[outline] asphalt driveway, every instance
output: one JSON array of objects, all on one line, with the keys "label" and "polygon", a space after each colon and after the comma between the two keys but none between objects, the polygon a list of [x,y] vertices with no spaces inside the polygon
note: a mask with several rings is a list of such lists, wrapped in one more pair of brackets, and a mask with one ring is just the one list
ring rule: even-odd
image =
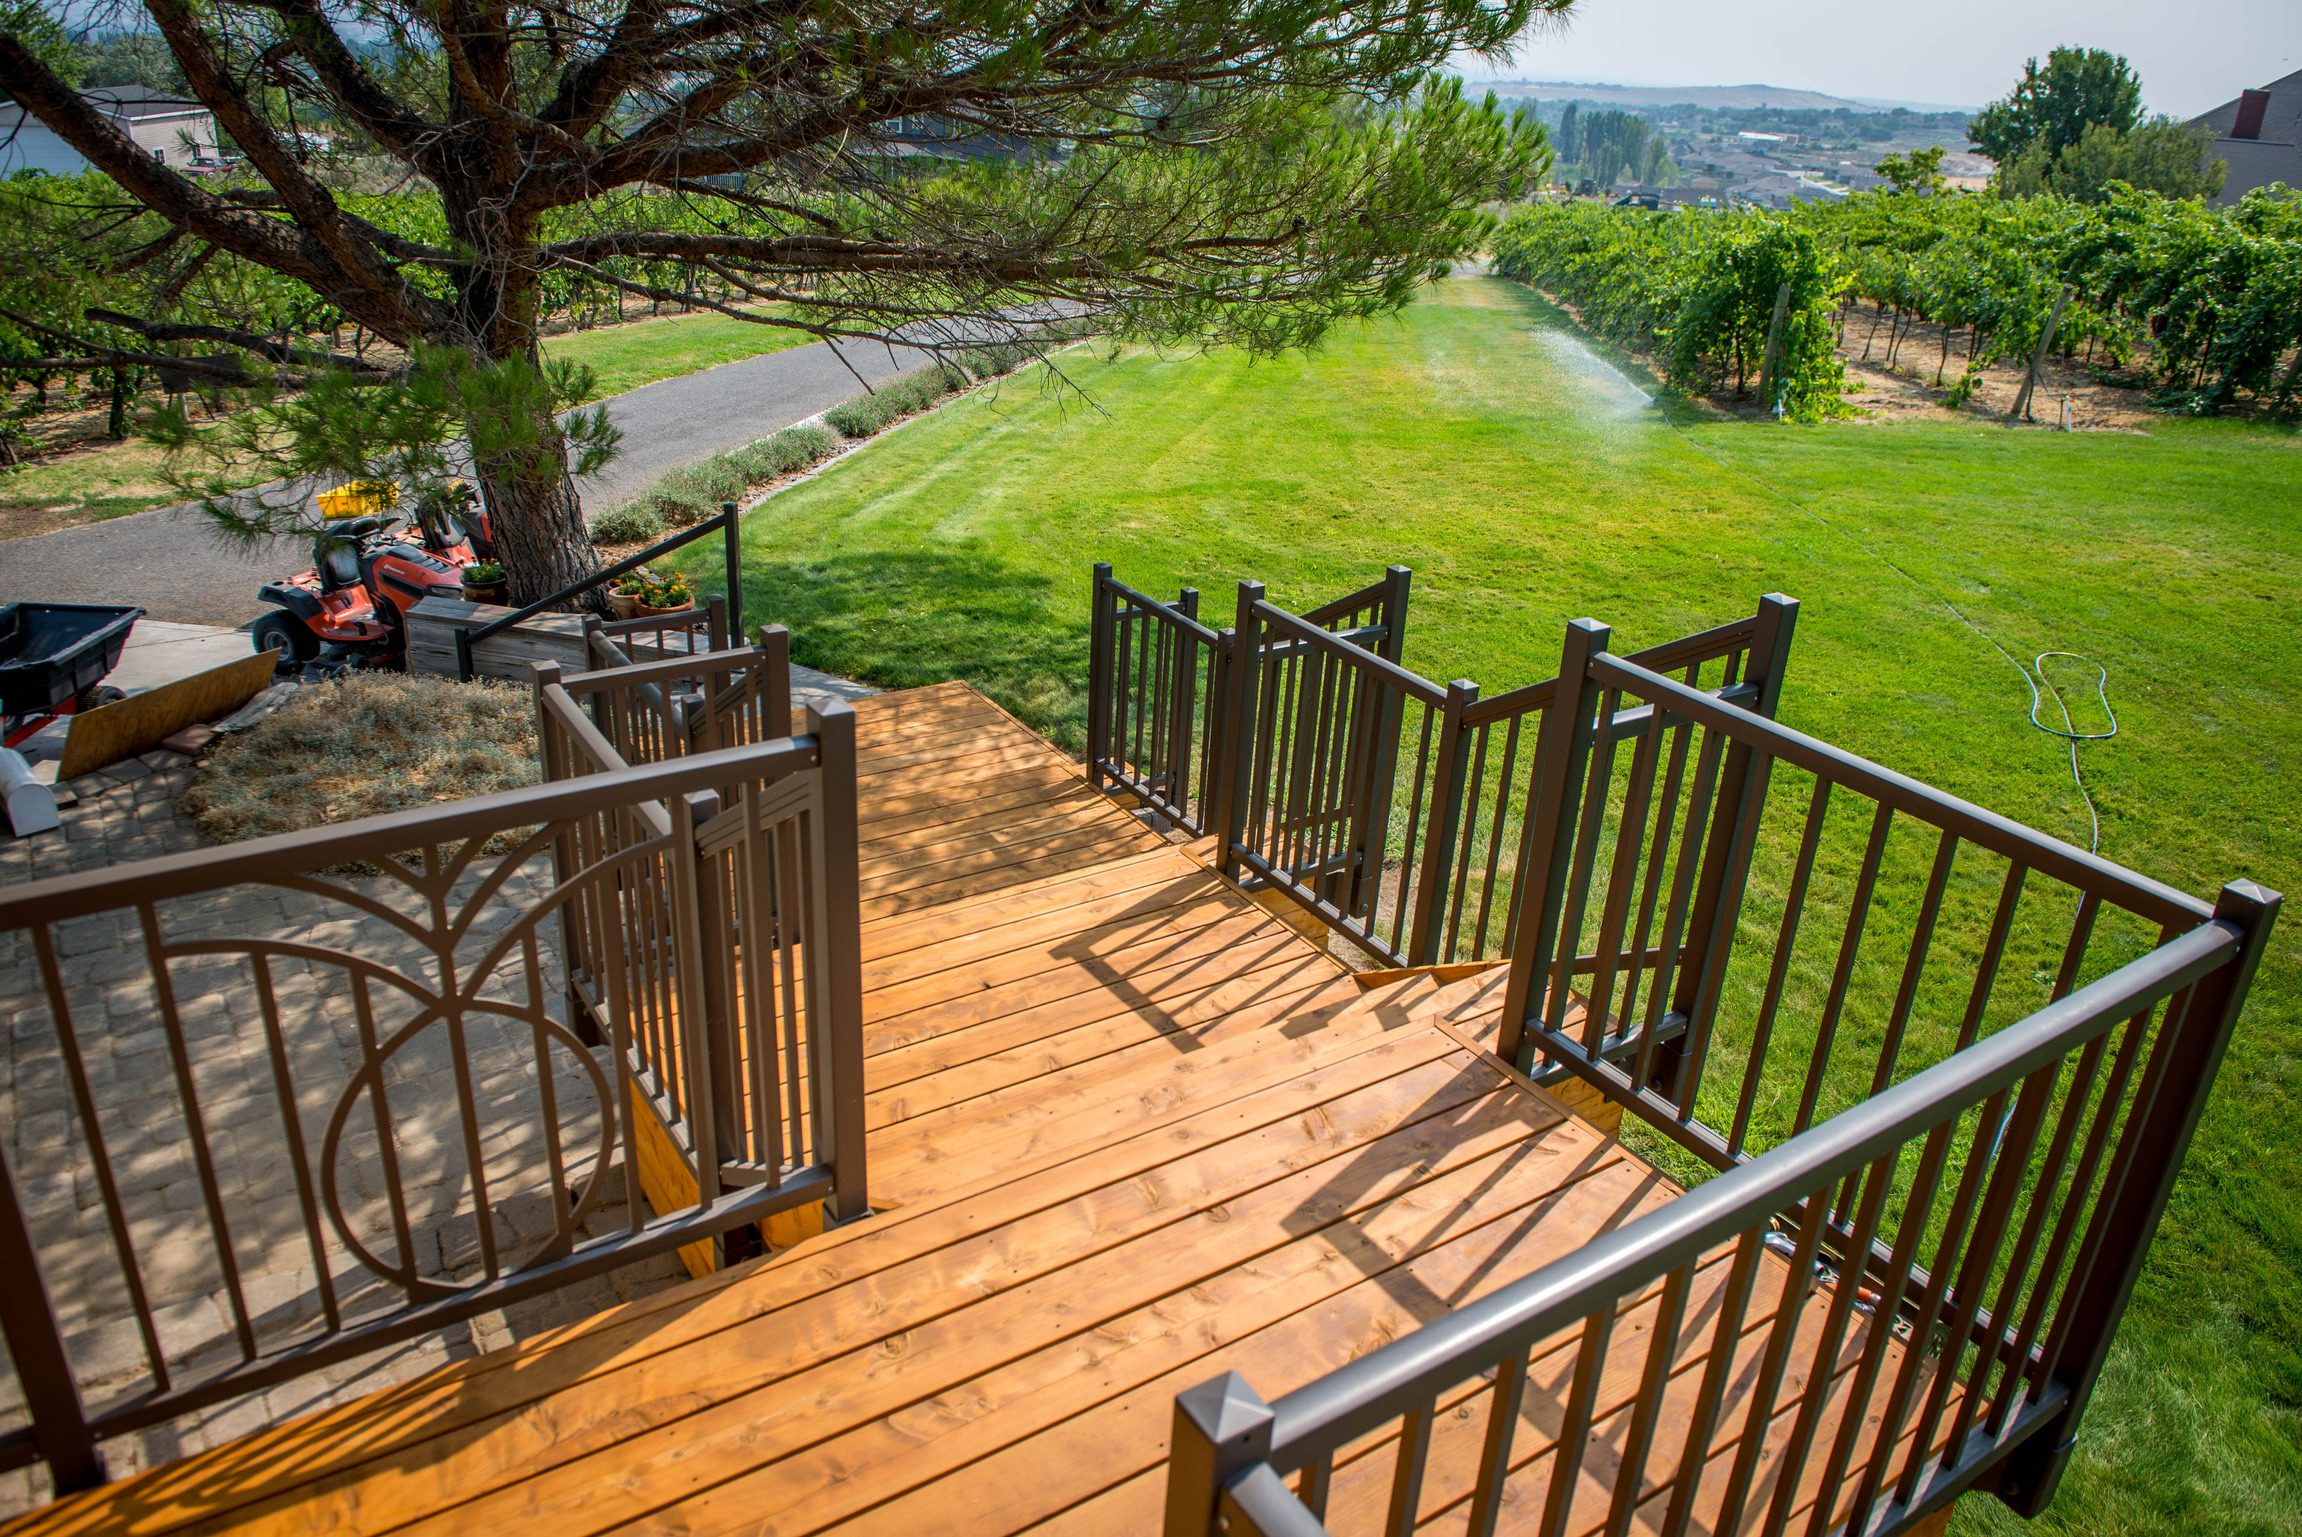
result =
[{"label": "asphalt driveway", "polygon": [[[137,603],[156,620],[219,626],[243,625],[262,611],[255,595],[260,584],[308,565],[310,551],[290,545],[251,551],[228,544],[194,511],[173,506],[28,538],[0,541],[0,601]],[[926,364],[926,353],[873,343],[809,344],[651,384],[607,401],[611,417],[624,434],[621,454],[606,470],[579,483],[585,506],[594,513],[615,505],[671,470],[805,419],[861,391],[858,375],[875,385]]]}]

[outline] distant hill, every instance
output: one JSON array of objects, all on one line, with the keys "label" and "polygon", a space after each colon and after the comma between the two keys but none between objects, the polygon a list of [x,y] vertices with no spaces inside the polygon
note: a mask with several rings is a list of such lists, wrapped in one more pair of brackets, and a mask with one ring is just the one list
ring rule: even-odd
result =
[{"label": "distant hill", "polygon": [[1714,109],[1797,109],[1872,112],[1888,110],[1882,106],[1814,91],[1759,84],[1724,86],[1637,86],[1572,82],[1510,80],[1468,81],[1472,89],[1491,89],[1499,96],[1563,101],[1572,99],[1615,107],[1663,106],[1685,104]]}]

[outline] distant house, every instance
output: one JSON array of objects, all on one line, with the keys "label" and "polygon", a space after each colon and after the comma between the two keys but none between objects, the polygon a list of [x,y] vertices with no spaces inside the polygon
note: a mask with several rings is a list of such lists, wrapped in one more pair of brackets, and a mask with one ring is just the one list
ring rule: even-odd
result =
[{"label": "distant house", "polygon": [[[221,163],[218,129],[210,111],[200,104],[162,95],[139,85],[95,87],[81,93],[83,99],[119,124],[138,145],[163,162],[180,169]],[[30,171],[61,176],[89,170],[89,162],[58,135],[13,103],[0,103],[0,176]]]},{"label": "distant house", "polygon": [[2225,205],[2237,202],[2246,192],[2279,183],[2302,190],[2302,70],[2253,90],[2191,121],[2211,129],[2215,135],[2209,153],[2227,167],[2226,181],[2214,202]]}]

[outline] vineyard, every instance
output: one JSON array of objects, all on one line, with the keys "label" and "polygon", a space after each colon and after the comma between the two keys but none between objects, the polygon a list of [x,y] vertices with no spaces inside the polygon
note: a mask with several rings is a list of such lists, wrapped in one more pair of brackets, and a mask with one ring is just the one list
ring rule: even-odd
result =
[{"label": "vineyard", "polygon": [[1913,325],[1934,327],[1936,382],[1956,363],[1949,403],[1962,403],[1985,367],[2028,363],[2052,321],[2055,350],[2149,379],[2161,407],[2207,415],[2239,404],[2291,413],[2302,398],[2302,197],[2253,194],[2229,210],[2121,188],[2102,202],[1874,193],[1781,211],[1654,213],[1580,202],[1533,206],[1508,218],[1494,245],[1496,271],[1553,293],[1601,337],[1653,357],[1671,388],[1692,395],[1745,394],[1756,379],[1779,284],[1790,283],[1776,396],[1786,416],[1810,420],[1837,411],[1843,371],[1837,355],[1858,304],[1873,312],[1864,343],[1893,365]]}]

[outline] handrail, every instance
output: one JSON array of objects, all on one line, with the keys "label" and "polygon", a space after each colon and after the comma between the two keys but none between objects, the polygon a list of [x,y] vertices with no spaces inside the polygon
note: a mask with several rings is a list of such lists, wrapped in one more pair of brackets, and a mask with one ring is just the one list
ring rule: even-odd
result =
[{"label": "handrail", "polygon": [[[1300,616],[1304,622],[1322,628],[1338,619],[1346,617],[1384,600],[1394,589],[1394,580],[1405,568],[1393,566],[1389,568],[1385,579],[1371,584],[1364,588],[1308,610]],[[1387,628],[1395,621],[1395,616],[1386,615],[1383,625]]]},{"label": "handrail", "polygon": [[1739,740],[1765,743],[1770,756],[1828,776],[1833,780],[2073,885],[2107,897],[2126,896],[2137,915],[2171,926],[2204,920],[2212,909],[2196,897],[2020,823],[1760,715],[1722,705],[1630,658],[1598,653],[1590,666],[1597,680],[1668,702],[1671,712]]},{"label": "handrail", "polygon": [[1218,645],[1222,643],[1222,634],[1174,605],[1165,603],[1107,575],[1104,579],[1104,587],[1143,609],[1159,611],[1164,621],[1188,633],[1205,644]]},{"label": "handrail", "polygon": [[226,883],[319,870],[353,861],[383,859],[421,842],[460,839],[563,818],[631,798],[665,799],[711,788],[734,776],[754,772],[778,774],[816,766],[815,745],[805,737],[717,750],[653,764],[614,768],[582,778],[534,784],[479,799],[385,813],[310,831],[275,834],[245,842],[162,855],[125,867],[85,870],[0,888],[0,928],[84,915],[117,906],[122,868],[133,868],[138,899],[156,902]]},{"label": "handrail", "polygon": [[1314,623],[1309,615],[1297,616],[1261,598],[1254,602],[1254,613],[1264,623],[1287,634],[1290,638],[1322,650],[1372,674],[1409,697],[1438,708],[1447,702],[1446,689],[1387,659],[1371,649],[1338,636]]},{"label": "handrail", "polygon": [[[1658,672],[1675,669],[1699,661],[1706,661],[1748,645],[1757,632],[1755,619],[1740,619],[1629,654],[1626,659]],[[1464,712],[1464,726],[1471,727],[1549,707],[1556,695],[1558,680],[1556,676],[1484,698]]]},{"label": "handrail", "polygon": [[2147,1008],[2154,1007],[2235,956],[2249,936],[2237,923],[2210,920],[2032,1015],[1618,1229],[1475,1302],[1469,1303],[1275,1401],[1272,1462],[1284,1469],[1341,1446],[1396,1414],[1396,1405],[1460,1379],[1465,1360],[1485,1361],[1523,1342],[1527,1347],[1590,1312],[1590,1298],[1603,1291],[1618,1296],[1781,1211],[1789,1198],[1837,1182],[1956,1113],[1970,1109]]},{"label": "handrail", "polygon": [[659,557],[717,531],[724,535],[729,629],[734,636],[743,634],[740,559],[739,507],[735,502],[726,502],[720,512],[504,616],[472,629],[457,628],[455,636],[459,680],[469,682],[474,678],[474,648],[481,641],[622,576]]}]

